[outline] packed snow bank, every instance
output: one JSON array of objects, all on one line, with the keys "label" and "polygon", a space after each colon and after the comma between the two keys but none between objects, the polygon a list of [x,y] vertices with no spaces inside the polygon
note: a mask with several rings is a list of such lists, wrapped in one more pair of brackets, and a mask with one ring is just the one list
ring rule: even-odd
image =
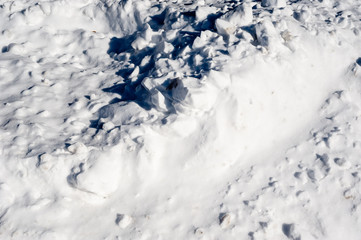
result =
[{"label": "packed snow bank", "polygon": [[[2,108],[0,112],[1,130],[0,210],[1,229],[0,236],[5,239],[133,239],[232,239],[240,236],[252,239],[338,239],[340,234],[356,240],[359,235],[359,148],[360,48],[360,4],[350,1],[198,1],[127,1],[30,1],[24,2],[8,1],[0,5],[1,30],[0,83]],[[329,213],[329,203],[338,208]]]}]

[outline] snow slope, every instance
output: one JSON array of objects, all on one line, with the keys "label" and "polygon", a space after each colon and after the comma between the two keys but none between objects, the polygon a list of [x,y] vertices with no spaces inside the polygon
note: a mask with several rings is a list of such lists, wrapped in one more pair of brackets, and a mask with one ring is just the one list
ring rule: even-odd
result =
[{"label": "snow slope", "polygon": [[361,2],[348,0],[290,1],[283,0],[235,1],[204,0],[200,1],[164,0],[126,1],[104,0],[52,1],[46,0],[0,1],[0,87],[1,91],[0,126],[0,239],[319,239],[361,239],[360,207],[361,99]]}]

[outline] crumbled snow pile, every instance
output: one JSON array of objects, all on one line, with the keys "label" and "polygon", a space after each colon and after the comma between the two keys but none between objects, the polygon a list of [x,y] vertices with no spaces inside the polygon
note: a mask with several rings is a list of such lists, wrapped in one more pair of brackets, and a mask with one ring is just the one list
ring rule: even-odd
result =
[{"label": "crumbled snow pile", "polygon": [[361,27],[361,2],[348,0],[244,0],[227,1],[213,0],[194,1],[190,0],[76,0],[29,0],[25,1],[5,0],[0,2],[0,141],[0,239],[264,239],[343,239],[358,240],[361,235]]}]

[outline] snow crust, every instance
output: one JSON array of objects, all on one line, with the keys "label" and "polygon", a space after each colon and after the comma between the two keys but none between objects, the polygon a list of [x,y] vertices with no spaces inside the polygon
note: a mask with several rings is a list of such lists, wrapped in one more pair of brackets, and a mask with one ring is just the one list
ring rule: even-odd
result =
[{"label": "snow crust", "polygon": [[361,239],[360,207],[361,99],[361,2],[348,0],[296,1],[277,0],[247,1],[131,0],[24,1],[7,0],[0,2],[0,142],[0,239],[276,239]]}]

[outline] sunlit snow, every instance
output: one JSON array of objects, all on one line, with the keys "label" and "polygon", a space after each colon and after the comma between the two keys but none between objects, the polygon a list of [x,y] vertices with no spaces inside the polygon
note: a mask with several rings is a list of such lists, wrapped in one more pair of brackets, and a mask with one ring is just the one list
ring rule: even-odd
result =
[{"label": "sunlit snow", "polygon": [[84,240],[157,239],[224,239],[357,240],[361,239],[361,22],[361,1],[351,0],[140,0],[1,0],[0,8],[0,239]]}]

